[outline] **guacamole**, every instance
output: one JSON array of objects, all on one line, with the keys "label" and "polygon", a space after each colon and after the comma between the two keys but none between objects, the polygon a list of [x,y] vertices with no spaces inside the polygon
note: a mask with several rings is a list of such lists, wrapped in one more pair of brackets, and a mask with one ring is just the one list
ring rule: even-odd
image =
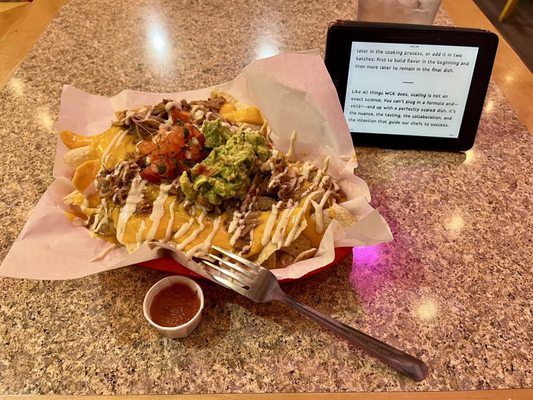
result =
[{"label": "guacamole", "polygon": [[217,119],[214,121],[209,121],[205,120],[202,125],[202,132],[205,138],[205,147],[213,149],[214,148],[224,145],[231,135],[232,134],[230,130],[227,126],[223,126],[221,119]]},{"label": "guacamole", "polygon": [[244,200],[254,175],[260,167],[271,155],[271,151],[264,137],[257,133],[239,131],[228,137],[224,143],[214,148],[207,158],[193,167],[190,176],[185,172],[180,176],[180,186],[183,192],[189,200],[193,200],[205,206],[221,204],[225,200],[233,199]]}]

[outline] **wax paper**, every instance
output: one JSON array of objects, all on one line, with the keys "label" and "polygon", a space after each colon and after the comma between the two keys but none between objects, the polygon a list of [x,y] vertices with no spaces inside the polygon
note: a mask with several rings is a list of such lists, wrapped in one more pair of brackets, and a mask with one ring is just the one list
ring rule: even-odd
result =
[{"label": "wax paper", "polygon": [[[273,270],[278,279],[297,279],[330,263],[334,258],[334,247],[367,246],[389,241],[392,237],[389,227],[377,210],[370,206],[370,193],[365,181],[353,173],[357,166],[353,145],[337,94],[322,59],[315,53],[286,53],[259,60],[246,67],[234,80],[217,86],[240,101],[259,107],[268,121],[273,133],[272,138],[277,148],[286,152],[289,146],[291,131],[297,131],[295,155],[300,160],[311,160],[322,166],[326,156],[330,157],[328,173],[336,178],[349,199],[344,205],[359,219],[354,225],[343,228],[335,221],[328,226],[316,256],[285,268]],[[112,269],[135,264],[162,256],[155,246],[142,246],[131,255],[123,248],[90,236],[86,227],[73,225],[64,215],[63,197],[74,189],[70,181],[74,171],[62,161],[67,148],[58,139],[54,171],[55,180],[46,191],[31,214],[21,233],[12,246],[0,268],[0,275],[19,278],[46,279],[74,279]],[[93,95],[68,85],[63,89],[57,126],[58,131],[69,130],[85,135],[94,135],[107,129],[114,118],[114,111],[137,108],[158,103],[164,98],[176,100],[206,99],[213,88],[207,88],[179,93],[149,93],[126,90],[112,97]]]}]

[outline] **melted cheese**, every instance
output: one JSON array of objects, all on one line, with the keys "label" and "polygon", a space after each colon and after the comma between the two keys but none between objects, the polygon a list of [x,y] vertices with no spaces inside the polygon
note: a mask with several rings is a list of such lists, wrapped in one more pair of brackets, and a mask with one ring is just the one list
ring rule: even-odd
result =
[{"label": "melted cheese", "polygon": [[133,135],[127,135],[127,131],[124,131],[119,128],[114,126],[101,134],[93,137],[94,138],[89,145],[91,158],[102,160],[107,168],[110,169],[120,162],[126,159],[126,154],[135,152],[136,150]]},{"label": "melted cheese", "polygon": [[204,255],[208,253],[214,237],[220,227],[221,217],[217,217],[213,222],[211,230],[209,234],[205,240],[189,249],[186,254],[191,257],[198,255]]},{"label": "melted cheese", "polygon": [[132,216],[136,209],[138,203],[143,199],[143,195],[142,191],[146,183],[140,176],[136,176],[133,181],[124,206],[121,210],[117,221],[114,220],[117,232],[117,240],[121,243],[132,242],[125,237],[126,233],[132,234],[131,229],[127,229],[127,225],[131,216]]},{"label": "melted cheese", "polygon": [[264,120],[262,116],[260,111],[255,107],[248,107],[229,111],[230,107],[226,108],[223,106],[220,111],[221,115],[228,120],[234,122],[240,122],[247,123],[260,126],[264,124]]},{"label": "melted cheese", "polygon": [[97,137],[101,135],[91,136],[86,136],[80,135],[70,131],[61,131],[59,136],[63,143],[70,149],[78,148],[87,146],[91,144]]},{"label": "melted cheese", "polygon": [[272,205],[271,210],[263,230],[261,237],[261,245],[266,246],[270,242],[271,238],[272,231],[277,220],[278,215],[279,211],[279,207],[281,206],[281,201]]},{"label": "melted cheese", "polygon": [[289,233],[285,239],[284,246],[288,246],[295,238],[305,213],[306,213],[311,201],[316,195],[320,194],[321,191],[318,190],[313,192],[308,196],[304,200],[303,204],[296,215],[293,221],[292,227]]},{"label": "melted cheese", "polygon": [[[171,186],[172,185],[161,185],[158,196],[153,203],[152,213],[149,218],[150,222],[150,228],[146,240],[150,241],[154,239],[159,227],[161,224],[161,220],[165,213],[164,204],[168,197],[168,192]],[[167,230],[165,226],[165,238]],[[173,213],[168,213],[173,216]],[[169,207],[170,210],[170,204]]]},{"label": "melted cheese", "polygon": [[[157,186],[149,185],[138,175],[134,178],[124,206],[119,208],[100,200],[99,194],[95,190],[94,183],[100,168],[112,169],[126,158],[127,153],[134,153],[136,149],[133,136],[118,127],[114,126],[101,134],[87,137],[74,134],[67,131],[61,133],[61,139],[71,149],[88,145],[88,159],[77,167],[72,181],[77,190],[74,195],[70,195],[68,205],[72,207],[67,214],[70,219],[95,214],[97,205],[102,204],[91,226],[96,230],[111,219],[116,228],[118,243],[139,246],[142,242],[154,240],[173,243],[180,250],[191,256],[206,254],[212,244],[231,250],[243,232],[245,214],[236,212],[231,215],[212,217],[202,211],[185,207],[185,203],[178,203],[176,197],[168,193],[171,185],[161,185],[157,193]],[[308,162],[299,165],[302,176],[291,184],[298,187],[302,184],[305,191],[301,200],[282,210],[280,202],[272,206],[270,211],[261,212],[257,219],[257,226],[246,236],[251,242],[241,250],[250,259],[260,253],[266,245],[272,244],[278,248],[289,245],[300,233],[309,239],[314,248],[319,246],[324,228],[324,207],[332,192],[322,189],[326,183],[329,158],[325,159],[323,170]],[[265,121],[256,107],[235,108],[233,104],[225,103],[220,112],[230,121],[261,125]],[[155,198],[150,216],[134,214],[138,204],[145,196],[150,199]],[[291,136],[287,158],[293,157],[296,135],[294,131]],[[122,179],[127,175],[129,166],[114,171],[115,175]],[[286,168],[271,180],[271,184],[288,172]],[[144,120],[150,116],[152,109],[142,109]],[[317,171],[312,183],[307,180],[313,170]],[[165,108],[182,107],[177,103],[168,103]],[[274,149],[269,163],[273,163],[278,152]]]},{"label": "melted cheese", "polygon": [[74,175],[72,179],[72,183],[77,190],[82,193],[93,183],[97,175],[100,168],[100,164],[99,160],[87,160],[78,166],[75,171]]}]

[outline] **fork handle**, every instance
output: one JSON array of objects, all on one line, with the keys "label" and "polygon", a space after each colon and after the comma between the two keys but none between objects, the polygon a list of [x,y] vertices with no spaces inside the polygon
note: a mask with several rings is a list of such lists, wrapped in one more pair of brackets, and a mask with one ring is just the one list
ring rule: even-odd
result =
[{"label": "fork handle", "polygon": [[422,361],[404,352],[347,325],[335,319],[299,302],[288,295],[279,293],[275,299],[288,305],[303,315],[332,330],[342,337],[369,354],[379,359],[386,364],[403,374],[408,376],[417,381],[424,379],[428,371],[428,366]]}]

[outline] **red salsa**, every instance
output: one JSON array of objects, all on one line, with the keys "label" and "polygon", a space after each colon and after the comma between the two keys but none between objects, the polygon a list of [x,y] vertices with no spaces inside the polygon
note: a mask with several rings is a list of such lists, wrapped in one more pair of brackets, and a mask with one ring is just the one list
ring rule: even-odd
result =
[{"label": "red salsa", "polygon": [[150,309],[150,315],[152,320],[160,326],[171,327],[181,325],[191,320],[198,311],[200,307],[200,299],[196,291],[185,284],[181,283],[174,283],[173,285],[165,288],[158,293],[153,300]]}]

